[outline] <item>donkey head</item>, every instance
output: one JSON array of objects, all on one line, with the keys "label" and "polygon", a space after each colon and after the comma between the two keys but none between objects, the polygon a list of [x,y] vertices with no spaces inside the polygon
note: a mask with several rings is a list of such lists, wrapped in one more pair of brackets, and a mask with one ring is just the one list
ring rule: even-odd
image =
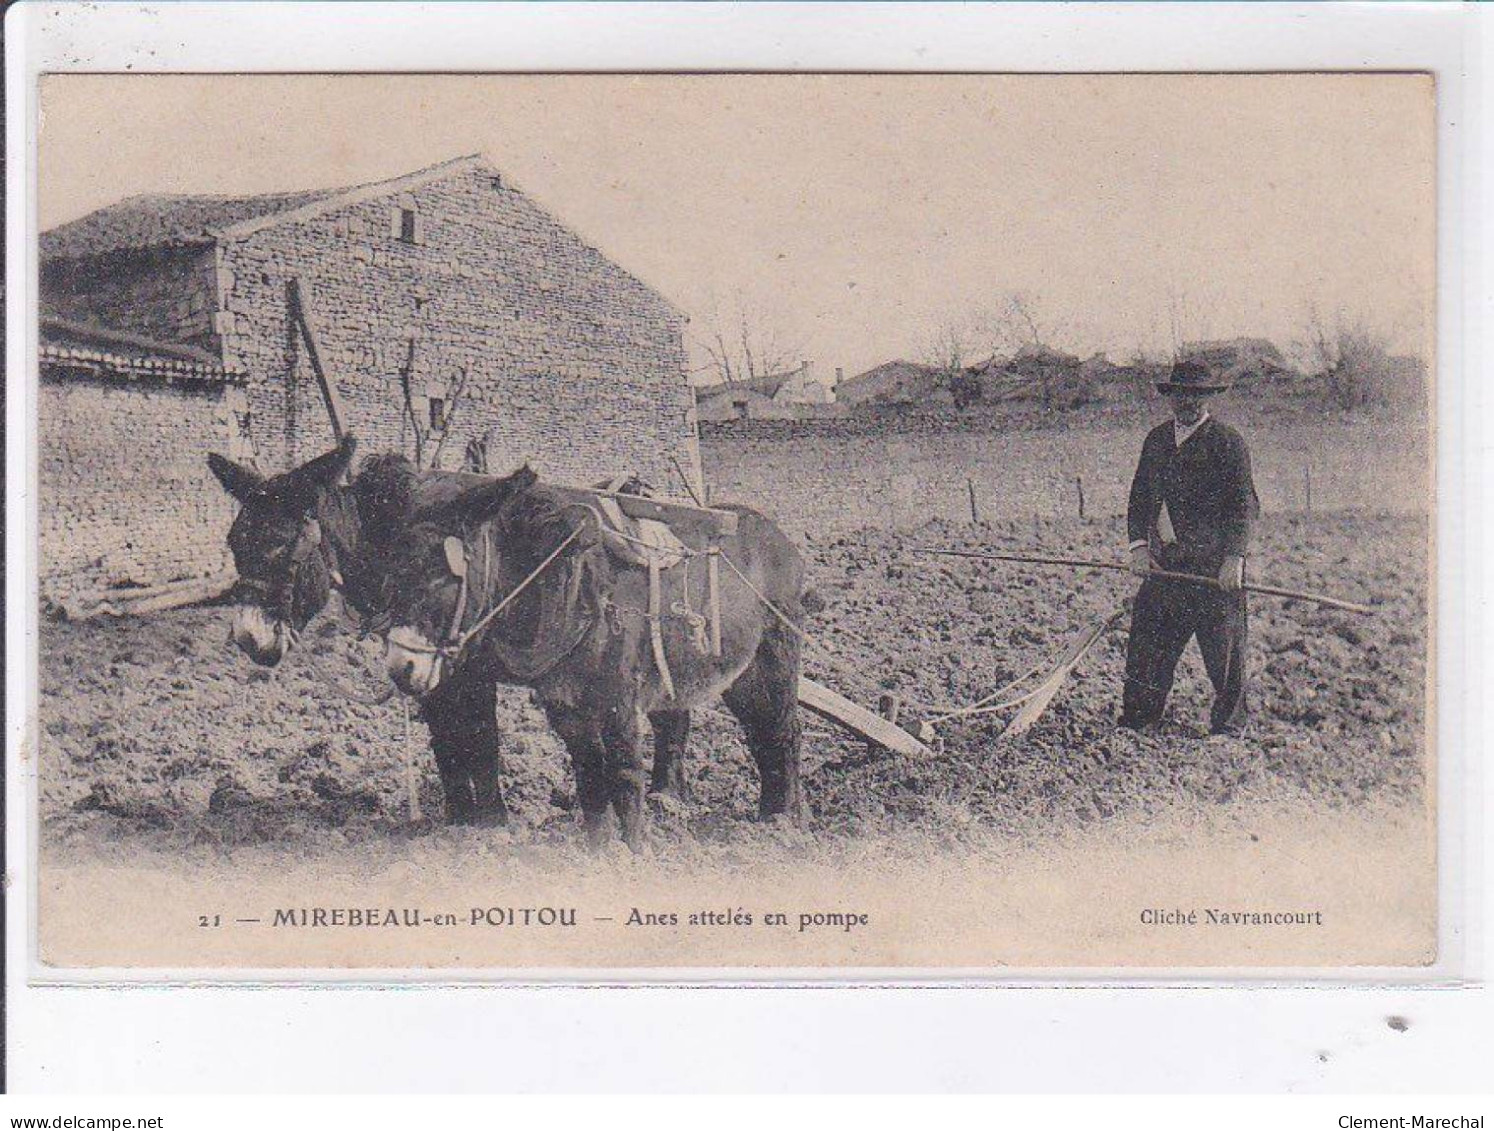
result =
[{"label": "donkey head", "polygon": [[351,461],[357,442],[349,435],[334,449],[288,472],[268,478],[213,452],[208,458],[210,468],[226,490],[241,503],[227,539],[240,578],[233,593],[237,604],[231,637],[253,661],[269,667],[279,662],[295,637],[328,601],[334,568],[316,516],[323,492],[333,489]]},{"label": "donkey head", "polygon": [[404,693],[420,697],[431,693],[442,679],[446,649],[462,629],[464,620],[476,620],[485,610],[474,606],[484,595],[471,595],[467,575],[468,548],[462,534],[496,517],[537,481],[537,474],[526,466],[508,477],[477,485],[444,503],[417,513],[397,545],[384,550],[392,626],[386,640],[386,664],[391,678]]}]

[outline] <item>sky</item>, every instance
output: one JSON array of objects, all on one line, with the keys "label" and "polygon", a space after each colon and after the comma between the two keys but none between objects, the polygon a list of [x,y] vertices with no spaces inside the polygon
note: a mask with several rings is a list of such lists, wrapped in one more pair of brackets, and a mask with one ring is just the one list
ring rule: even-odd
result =
[{"label": "sky", "polygon": [[43,79],[38,220],[43,230],[138,192],[251,193],[338,186],[388,178],[467,153],[482,152],[517,186],[688,314],[693,367],[706,365],[700,343],[740,307],[794,355],[849,376],[891,358],[925,359],[940,327],[979,321],[1013,292],[1027,295],[1054,346],[1126,360],[1137,349],[1165,355],[1177,341],[1259,334],[1285,347],[1304,338],[1310,320],[1358,322],[1386,335],[1394,349],[1430,356],[1435,268],[1435,141],[1431,79],[1412,75],[1048,76],[774,75],[680,76],[65,76]]}]

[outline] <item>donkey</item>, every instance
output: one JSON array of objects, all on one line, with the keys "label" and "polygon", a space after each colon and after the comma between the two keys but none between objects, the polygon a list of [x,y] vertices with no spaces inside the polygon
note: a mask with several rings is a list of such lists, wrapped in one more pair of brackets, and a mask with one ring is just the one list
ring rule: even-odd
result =
[{"label": "donkey", "polygon": [[[227,538],[240,577],[231,595],[236,604],[231,638],[256,664],[276,666],[338,587],[348,605],[368,621],[381,617],[385,609],[383,564],[365,530],[367,524],[389,525],[392,511],[456,496],[475,482],[472,475],[432,471],[417,475],[402,456],[373,456],[349,486],[340,485],[355,455],[356,441],[349,435],[335,449],[283,474],[268,477],[213,452],[207,459],[214,475],[241,506]],[[496,722],[496,687],[502,673],[484,677],[462,673],[422,700],[419,713],[429,728],[449,822],[461,824],[505,824],[508,816],[501,788],[500,738]],[[656,741],[653,790],[683,800],[688,796],[682,763],[689,724],[688,713],[664,713],[653,718]]]},{"label": "donkey", "polygon": [[648,571],[615,558],[602,542],[594,511],[567,503],[525,468],[505,478],[473,487],[447,502],[417,512],[389,534],[390,620],[385,660],[397,687],[427,702],[451,681],[493,676],[546,632],[564,641],[564,651],[525,679],[571,756],[588,841],[597,847],[608,839],[607,810],[614,809],[626,844],[638,850],[643,837],[640,737],[642,719],[662,712],[687,716],[690,708],[719,695],[742,725],[760,777],[760,816],[803,819],[798,702],[804,569],[801,557],[779,528],[756,511],[737,506],[738,530],[720,543],[728,566],[720,576],[720,655],[706,645],[687,619],[666,610],[707,606],[706,569],[684,562],[663,572],[660,629],[672,682],[662,676],[651,645]]},{"label": "donkey", "polygon": [[[257,664],[274,667],[285,656],[309,622],[324,608],[334,587],[340,589],[348,605],[367,620],[383,611],[382,576],[363,531],[363,511],[377,511],[380,501],[376,487],[368,483],[340,484],[357,448],[351,435],[333,449],[286,473],[268,477],[213,452],[207,459],[212,472],[241,506],[227,537],[239,576],[231,595],[236,604],[231,635],[236,644]],[[508,815],[502,794],[495,681],[460,677],[421,704],[420,715],[429,728],[450,824],[504,824]],[[470,477],[430,472],[431,489],[453,493],[470,483]]]}]

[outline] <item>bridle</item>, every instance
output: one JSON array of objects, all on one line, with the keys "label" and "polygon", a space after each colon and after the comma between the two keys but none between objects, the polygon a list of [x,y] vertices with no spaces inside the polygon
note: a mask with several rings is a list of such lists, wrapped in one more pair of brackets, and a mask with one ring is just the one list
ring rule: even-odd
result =
[{"label": "bridle", "polygon": [[[480,616],[469,628],[462,628],[469,602],[468,566],[466,544],[461,537],[449,536],[443,542],[447,566],[459,582],[458,598],[443,641],[433,646],[402,642],[399,646],[403,651],[436,657],[436,677],[440,677],[440,666],[443,662],[456,663],[469,643],[479,635],[586,531],[586,523],[576,526],[537,566],[504,597]],[[490,540],[490,533],[484,529],[483,588],[486,592],[490,564],[494,554]]]},{"label": "bridle", "polygon": [[273,614],[278,623],[284,624],[294,643],[298,635],[292,620],[292,607],[303,571],[316,555],[320,554],[331,588],[342,591],[345,583],[336,563],[333,550],[323,535],[320,522],[314,514],[307,513],[289,552],[290,566],[283,580],[275,581],[250,575],[241,575],[234,586],[235,594],[247,594],[257,599],[253,603]]}]

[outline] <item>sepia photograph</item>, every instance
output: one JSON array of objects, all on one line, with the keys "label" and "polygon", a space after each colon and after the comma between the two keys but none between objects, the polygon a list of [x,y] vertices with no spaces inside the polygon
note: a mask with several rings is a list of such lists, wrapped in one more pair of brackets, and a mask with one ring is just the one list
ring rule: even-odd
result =
[{"label": "sepia photograph", "polygon": [[37,973],[378,971],[491,979],[728,971],[994,978],[1045,971],[1425,969],[1439,960],[1434,631],[1437,91],[1428,73],[1243,74],[51,74],[40,80],[36,237],[37,728],[33,767]]}]

